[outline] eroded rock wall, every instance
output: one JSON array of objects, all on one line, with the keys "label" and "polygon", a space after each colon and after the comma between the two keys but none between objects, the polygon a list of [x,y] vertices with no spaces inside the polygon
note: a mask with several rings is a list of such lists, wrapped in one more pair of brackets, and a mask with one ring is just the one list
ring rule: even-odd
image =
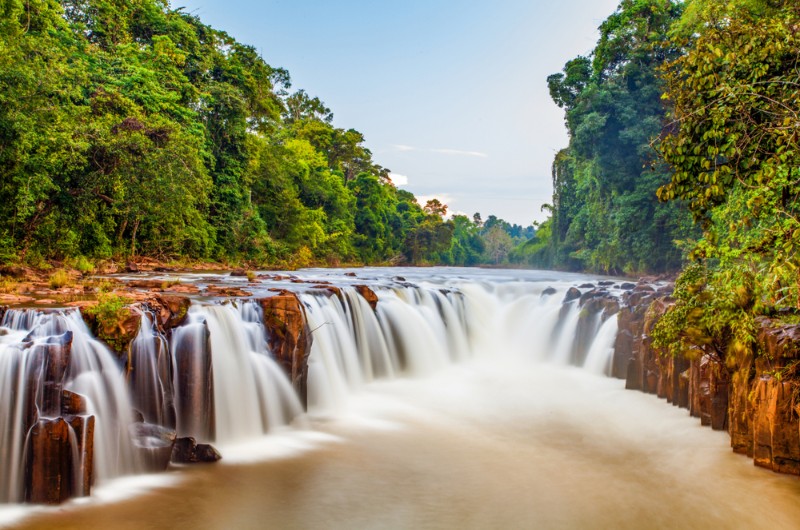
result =
[{"label": "eroded rock wall", "polygon": [[702,424],[717,430],[725,430],[730,434],[733,451],[752,457],[756,465],[780,472],[800,475],[800,379],[793,369],[800,359],[800,326],[782,324],[764,317],[758,319],[757,350],[761,353],[756,359],[751,355],[727,364],[699,350],[689,353],[691,358],[670,356],[652,345],[651,333],[655,325],[673,302],[668,289],[641,282],[623,296],[623,303],[619,313],[619,331],[615,345],[614,376],[626,379],[626,388],[656,394],[674,405],[687,409],[691,415],[699,418]]}]

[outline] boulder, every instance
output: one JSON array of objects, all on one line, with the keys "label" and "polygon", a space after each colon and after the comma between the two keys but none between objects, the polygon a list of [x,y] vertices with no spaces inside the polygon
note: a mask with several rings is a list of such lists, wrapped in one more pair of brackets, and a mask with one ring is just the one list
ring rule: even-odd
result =
[{"label": "boulder", "polygon": [[41,504],[60,504],[73,496],[73,454],[70,439],[70,427],[64,418],[59,417],[51,419],[39,419],[30,429],[27,439],[24,484],[24,497],[26,502]]},{"label": "boulder", "polygon": [[174,329],[172,336],[175,371],[174,376],[174,405],[176,416],[177,433],[181,436],[194,436],[204,439],[213,439],[215,434],[213,373],[212,356],[209,341],[209,333],[206,322],[184,325]]},{"label": "boulder", "polygon": [[295,293],[285,290],[280,290],[277,295],[257,300],[262,308],[265,327],[268,333],[268,341],[272,352],[278,362],[284,369],[303,403],[306,403],[306,382],[308,369],[307,360],[312,346],[312,336],[307,324],[304,306]]},{"label": "boulder", "polygon": [[564,298],[563,303],[567,303],[572,301],[581,297],[581,292],[578,288],[574,287],[570,287],[567,291]]},{"label": "boulder", "polygon": [[180,464],[199,463],[213,463],[219,461],[222,457],[220,453],[210,444],[198,444],[193,437],[178,438],[175,442],[171,456],[171,462]]},{"label": "boulder", "polygon": [[364,298],[373,310],[376,310],[377,304],[379,299],[375,292],[372,289],[365,285],[355,285],[354,287],[359,294]]}]

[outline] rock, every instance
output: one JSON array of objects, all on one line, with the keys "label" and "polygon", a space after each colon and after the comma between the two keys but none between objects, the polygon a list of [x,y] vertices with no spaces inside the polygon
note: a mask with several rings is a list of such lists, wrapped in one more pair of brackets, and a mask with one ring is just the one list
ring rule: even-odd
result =
[{"label": "rock", "polygon": [[405,277],[400,276],[397,276],[393,277],[393,280],[400,282],[405,282],[407,281]]},{"label": "rock", "polygon": [[591,283],[586,283],[579,285],[578,288],[583,289],[594,289],[595,287],[595,285]]},{"label": "rock", "polygon": [[159,327],[165,332],[181,325],[185,322],[191,302],[190,298],[184,296],[163,294],[157,294],[146,301],[147,307],[156,314]]},{"label": "rock", "polygon": [[77,446],[76,451],[73,451],[73,455],[78,455],[79,459],[78,465],[73,467],[73,472],[78,480],[74,482],[73,496],[86,496],[90,495],[94,479],[93,473],[94,469],[93,464],[94,460],[93,455],[93,450],[95,423],[95,416],[79,415],[74,416],[65,416],[69,423],[74,433]]},{"label": "rock", "polygon": [[247,275],[247,271],[243,269],[237,269],[232,271],[228,274],[232,277],[246,277]]},{"label": "rock", "polygon": [[547,296],[551,295],[556,294],[557,290],[556,289],[552,287],[548,287],[542,291],[541,296]]},{"label": "rock", "polygon": [[615,282],[611,280],[603,280],[598,282],[598,285],[602,287],[606,287],[614,285]]},{"label": "rock", "polygon": [[186,283],[182,282],[180,283],[168,286],[165,290],[168,292],[176,293],[191,294],[195,294],[200,292],[200,288],[196,285],[192,283]]},{"label": "rock", "polygon": [[314,289],[318,289],[323,291],[329,296],[334,295],[340,298],[342,296],[340,288],[332,285],[324,284],[318,284],[311,287]]},{"label": "rock", "polygon": [[206,322],[180,326],[173,330],[172,338],[175,368],[174,377],[175,384],[174,393],[174,405],[176,414],[177,430],[179,436],[194,436],[204,439],[213,439],[215,434],[214,410],[214,396],[212,354],[209,343],[209,333]]},{"label": "rock", "polygon": [[41,504],[60,504],[73,496],[73,454],[70,439],[70,427],[64,418],[58,417],[53,419],[40,419],[33,425],[28,434],[26,453],[24,485],[24,497],[26,502]]},{"label": "rock", "polygon": [[357,291],[367,302],[373,310],[376,310],[377,304],[379,299],[375,292],[366,285],[355,285],[354,287]]},{"label": "rock", "polygon": [[356,273],[352,272],[346,272],[344,275],[348,277],[355,277],[357,276]]},{"label": "rock", "polygon": [[167,468],[171,460],[176,439],[176,433],[174,430],[150,423],[133,423],[129,428],[135,449],[140,456],[141,460],[148,471],[162,471]]},{"label": "rock", "polygon": [[192,463],[211,463],[219,461],[222,457],[214,447],[209,444],[198,444],[193,437],[179,438],[175,441],[171,457],[171,461],[175,463],[185,464]]},{"label": "rock", "polygon": [[121,358],[127,356],[127,349],[130,343],[138,334],[141,318],[141,309],[132,304],[119,309],[115,316],[108,316],[102,319],[96,314],[81,310],[81,315],[96,337],[103,342]]},{"label": "rock", "polygon": [[627,282],[620,284],[620,289],[625,290],[631,290],[635,288],[636,286],[636,284],[628,282]]},{"label": "rock", "polygon": [[567,303],[572,301],[581,297],[581,292],[578,288],[574,287],[570,287],[566,293],[564,299],[562,303]]},{"label": "rock", "polygon": [[282,290],[277,295],[257,300],[262,308],[265,327],[268,333],[268,341],[272,352],[289,377],[302,402],[306,402],[306,383],[308,368],[307,359],[311,349],[312,339],[311,332],[308,327],[304,307],[296,294],[290,291]]},{"label": "rock", "polygon": [[60,406],[62,415],[77,415],[86,414],[87,410],[87,405],[86,398],[79,394],[64,389],[62,392],[61,404]]},{"label": "rock", "polygon": [[243,289],[236,287],[213,285],[208,285],[206,288],[206,293],[211,296],[240,297],[247,297],[252,296],[252,293]]}]

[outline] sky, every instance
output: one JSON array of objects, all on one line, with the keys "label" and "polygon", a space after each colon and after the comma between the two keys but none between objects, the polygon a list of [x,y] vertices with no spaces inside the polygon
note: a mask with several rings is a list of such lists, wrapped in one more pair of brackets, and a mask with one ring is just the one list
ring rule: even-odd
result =
[{"label": "sky", "polygon": [[334,112],[334,126],[361,131],[376,163],[391,170],[394,184],[415,194],[422,203],[435,196],[448,205],[451,213],[493,215],[524,226],[547,217],[541,206],[552,201],[551,164],[556,152],[568,144],[563,113],[549,98],[545,77],[560,71],[567,60],[590,53],[598,38],[597,26],[615,10],[619,0],[370,0],[173,0],[172,7],[197,15],[204,23],[225,31],[239,41],[254,46],[270,66],[287,68],[292,78],[292,90],[302,89],[323,101]]}]

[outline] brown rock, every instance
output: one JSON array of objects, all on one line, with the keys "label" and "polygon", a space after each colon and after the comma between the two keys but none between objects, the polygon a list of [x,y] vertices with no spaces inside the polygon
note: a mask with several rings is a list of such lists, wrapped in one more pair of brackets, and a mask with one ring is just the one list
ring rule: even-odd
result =
[{"label": "brown rock", "polygon": [[156,294],[147,300],[147,307],[152,311],[156,313],[159,327],[165,331],[172,329],[184,323],[186,319],[191,302],[189,298],[184,296],[164,294]]},{"label": "brown rock", "polygon": [[39,419],[29,431],[26,450],[25,473],[25,488],[24,495],[26,502],[41,504],[59,504],[70,498],[73,494],[73,456],[70,441],[70,427],[62,417],[51,419]]},{"label": "brown rock", "polygon": [[176,439],[173,449],[171,457],[172,462],[184,464],[191,463],[213,463],[218,461],[223,457],[215,448],[209,444],[198,444],[194,438],[190,437],[184,437]]},{"label": "brown rock", "polygon": [[213,373],[212,354],[209,343],[209,330],[204,322],[174,328],[172,337],[174,353],[175,373],[175,397],[174,404],[176,413],[177,431],[179,436],[193,436],[203,439],[213,439],[215,434]]},{"label": "brown rock", "polygon": [[354,287],[357,291],[368,303],[373,310],[376,310],[377,304],[379,299],[375,292],[366,285],[355,285]]},{"label": "brown rock", "polygon": [[283,290],[275,296],[259,299],[263,312],[264,324],[268,332],[269,345],[278,362],[282,365],[304,404],[306,400],[307,359],[311,349],[312,339],[311,333],[308,327],[304,307],[295,293]]}]

